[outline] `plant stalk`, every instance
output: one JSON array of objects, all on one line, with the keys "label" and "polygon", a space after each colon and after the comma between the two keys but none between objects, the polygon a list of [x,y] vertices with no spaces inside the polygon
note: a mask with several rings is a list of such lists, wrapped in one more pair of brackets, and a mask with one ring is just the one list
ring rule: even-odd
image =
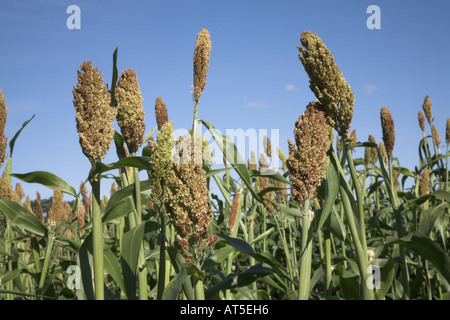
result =
[{"label": "plant stalk", "polygon": [[92,191],[92,222],[93,244],[93,252],[94,274],[95,300],[104,300],[104,272],[103,249],[103,232],[101,215],[100,202],[100,179],[95,179],[91,181]]}]

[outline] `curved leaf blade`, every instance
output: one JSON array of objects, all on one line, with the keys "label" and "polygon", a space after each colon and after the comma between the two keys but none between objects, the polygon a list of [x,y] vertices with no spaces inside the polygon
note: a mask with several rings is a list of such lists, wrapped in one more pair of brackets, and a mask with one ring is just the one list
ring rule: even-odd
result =
[{"label": "curved leaf blade", "polygon": [[449,284],[450,282],[450,257],[442,249],[439,245],[424,234],[418,231],[414,231],[409,235],[405,237],[398,239],[389,239],[386,244],[389,245],[397,243],[402,246],[420,255],[433,264],[435,268],[439,271]]},{"label": "curved leaf blade", "polygon": [[87,181],[91,181],[95,177],[105,172],[126,167],[134,167],[139,169],[148,170],[150,169],[149,157],[138,156],[140,157],[129,157],[123,158],[116,162],[111,164],[105,164],[100,161],[93,165],[90,171],[88,176]]},{"label": "curved leaf blade", "polygon": [[34,171],[28,173],[20,174],[14,173],[10,175],[14,177],[28,183],[37,183],[45,186],[53,190],[57,188],[60,188],[62,192],[69,194],[77,198],[77,194],[74,188],[65,181],[54,174],[49,172],[43,171]]},{"label": "curved leaf blade", "polygon": [[41,236],[46,236],[47,230],[40,220],[36,218],[33,214],[17,203],[13,201],[9,201],[5,199],[0,199],[0,210],[7,218],[14,225],[24,229],[31,233]]},{"label": "curved leaf blade", "polygon": [[17,139],[21,132],[26,126],[35,116],[34,114],[30,119],[24,122],[21,128],[22,129],[19,129],[12,139],[11,139],[9,144],[10,148],[10,157],[12,157],[15,143]]}]

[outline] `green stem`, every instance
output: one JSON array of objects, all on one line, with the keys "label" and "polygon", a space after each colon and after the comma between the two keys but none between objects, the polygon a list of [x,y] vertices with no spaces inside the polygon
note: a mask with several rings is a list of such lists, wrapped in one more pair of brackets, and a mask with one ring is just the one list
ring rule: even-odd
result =
[{"label": "green stem", "polygon": [[[7,239],[6,248],[6,252],[10,254],[11,254],[11,246],[13,239],[13,235],[10,222],[8,220],[7,224],[6,239]],[[6,289],[12,291],[13,289],[13,281],[8,281],[6,284]],[[11,259],[9,259],[8,264],[8,271],[12,272],[13,268],[13,263]],[[7,293],[7,300],[13,300],[13,296],[11,293]]]},{"label": "green stem", "polygon": [[48,241],[46,251],[43,267],[39,283],[39,290],[40,292],[43,288],[45,283],[45,279],[47,274],[50,260],[52,251],[53,250],[54,236],[53,231],[49,231],[48,237]]},{"label": "green stem", "polygon": [[198,108],[198,101],[195,101],[194,106],[194,115],[193,120],[192,135],[195,141],[197,133],[197,126]]},{"label": "green stem", "polygon": [[349,148],[347,144],[343,144],[346,150],[347,159],[354,187],[356,194],[358,208],[360,228],[361,233],[360,237],[363,250],[367,253],[367,247],[365,229],[365,218],[364,213],[363,200],[359,183],[357,176],[356,171],[353,160],[352,153],[351,149]]},{"label": "green stem", "polygon": [[160,249],[159,266],[158,281],[157,296],[157,300],[162,300],[163,294],[165,287],[166,269],[165,246],[165,240],[166,236],[165,233],[166,229],[165,222],[165,214],[164,210],[161,205],[160,212],[160,225],[161,229],[160,234]]},{"label": "green stem", "polygon": [[330,231],[326,229],[324,230],[325,252],[325,292],[326,296],[331,296],[332,292],[331,287],[332,274],[331,265],[331,238]]},{"label": "green stem", "polygon": [[204,290],[203,285],[203,281],[200,279],[196,279],[195,288],[194,287],[195,292],[195,296],[196,300],[205,300]]},{"label": "green stem", "polygon": [[309,200],[306,200],[303,208],[302,229],[302,252],[300,264],[299,288],[298,297],[299,300],[308,300],[309,298],[310,281],[311,275],[311,265],[312,243],[312,239],[309,239],[310,232]]},{"label": "green stem", "polygon": [[281,238],[286,260],[287,270],[291,278],[295,277],[293,275],[291,257],[291,253],[288,247],[286,239],[286,235],[285,230],[281,228],[278,219],[274,219],[275,221],[278,232],[279,233]]},{"label": "green stem", "polygon": [[[144,240],[142,240],[141,245],[139,256],[139,265],[140,267],[138,271],[139,293],[139,300],[148,300],[147,289],[148,289],[147,278],[147,268],[145,267],[144,254]],[[136,224],[140,225],[142,221],[141,198],[140,182],[139,173],[139,168],[133,168],[134,175],[135,195],[134,194],[136,213]]]},{"label": "green stem", "polygon": [[[392,156],[389,156],[388,158],[390,186],[387,187],[392,189],[391,193],[392,195],[391,203],[393,207],[395,223],[396,223],[397,235],[399,239],[405,236],[405,233],[403,227],[403,218],[398,208],[397,190],[394,184],[392,172]],[[406,258],[405,250],[403,246],[399,246],[399,250],[401,262],[400,264],[401,270],[401,277],[402,285],[405,291],[405,295],[406,299],[410,299],[409,276]]]},{"label": "green stem", "polygon": [[93,252],[94,274],[95,300],[104,300],[104,272],[103,249],[103,232],[101,215],[100,202],[100,179],[95,179],[91,181],[92,191],[92,222],[93,244]]},{"label": "green stem", "polygon": [[346,192],[342,186],[340,188],[340,192],[345,213],[355,247],[358,261],[358,266],[361,277],[361,285],[362,295],[364,300],[373,300],[374,297],[372,289],[370,289],[367,283],[369,276],[367,272],[368,264],[368,256],[367,251],[364,251],[360,238],[361,238],[359,234],[351,204],[348,196]]},{"label": "green stem", "polygon": [[36,238],[32,237],[30,243],[31,241],[30,247],[31,245],[32,254],[34,262],[34,265],[37,273],[41,272],[40,264],[39,251],[39,244]]}]

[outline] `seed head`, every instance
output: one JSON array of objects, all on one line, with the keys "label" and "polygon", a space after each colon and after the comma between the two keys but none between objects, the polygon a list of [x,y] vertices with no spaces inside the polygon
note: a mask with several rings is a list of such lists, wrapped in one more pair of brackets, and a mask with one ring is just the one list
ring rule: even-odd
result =
[{"label": "seed head", "polygon": [[420,196],[424,196],[428,194],[429,194],[429,169],[427,168],[425,168],[419,181],[419,188]]},{"label": "seed head", "polygon": [[382,128],[384,145],[385,145],[388,156],[392,156],[395,143],[395,132],[394,121],[388,108],[386,107],[382,107],[381,112],[381,124]]},{"label": "seed head", "polygon": [[0,167],[4,162],[7,156],[6,152],[7,144],[7,138],[5,135],[5,128],[7,117],[7,109],[2,91],[0,89]]},{"label": "seed head", "polygon": [[194,261],[198,262],[201,257],[201,241],[206,238],[210,223],[213,215],[211,206],[208,202],[208,190],[204,170],[201,162],[199,163],[195,160],[201,152],[201,147],[194,143],[194,138],[190,135],[179,137],[176,147],[178,155],[174,160],[172,168],[169,172],[165,189],[164,190],[164,200],[167,213],[177,232],[176,244],[187,261]]},{"label": "seed head", "polygon": [[194,56],[194,99],[198,102],[202,93],[205,88],[206,84],[206,78],[209,66],[210,55],[211,47],[210,35],[208,30],[205,28],[198,33],[195,47]]},{"label": "seed head", "polygon": [[[274,196],[273,192],[266,192],[263,197],[263,203],[266,208],[269,212],[273,212],[275,209],[274,205],[272,204],[270,200],[274,200]],[[260,154],[259,163],[259,170],[262,175],[264,173],[263,172],[269,168],[269,166],[266,158],[263,153]],[[269,178],[267,178],[263,176],[258,176],[257,179],[259,183],[259,187],[261,191],[271,186]]]},{"label": "seed head", "polygon": [[272,157],[272,147],[270,139],[266,136],[264,136],[263,141],[264,151],[268,158]]},{"label": "seed head", "polygon": [[117,109],[117,122],[121,130],[122,135],[127,146],[130,154],[132,154],[136,152],[143,141],[143,136],[145,132],[145,125],[144,121],[145,115],[144,109],[142,105],[143,100],[137,78],[136,72],[131,69],[123,71],[122,75],[119,78],[115,93]]},{"label": "seed head", "polygon": [[240,189],[236,194],[233,201],[230,211],[230,220],[229,224],[230,224],[229,228],[230,234],[231,234],[235,226],[236,222],[237,215],[240,214],[239,209],[240,200],[242,192],[242,189]]},{"label": "seed head", "polygon": [[311,102],[295,124],[294,134],[296,143],[295,145],[288,139],[289,149],[289,158],[285,161],[290,173],[290,179],[293,185],[292,194],[295,200],[299,202],[303,202],[311,197],[314,197],[317,188],[321,183],[326,171],[328,160],[327,153],[330,147],[329,133],[324,112],[320,103],[315,102]]},{"label": "seed head", "polygon": [[430,99],[428,95],[425,96],[424,102],[422,107],[426,117],[429,123],[431,124],[432,120],[433,122],[432,115],[432,104]]},{"label": "seed head", "polygon": [[81,64],[78,74],[78,83],[74,86],[73,95],[74,98],[73,103],[76,110],[76,128],[79,135],[79,141],[84,155],[88,158],[92,165],[104,158],[108,151],[115,132],[113,124],[116,114],[115,110],[110,105],[110,95],[107,89],[107,85],[103,83],[103,78],[98,69],[93,67],[91,62],[88,61]]},{"label": "seed head", "polygon": [[310,79],[310,88],[313,92],[325,111],[328,122],[347,142],[349,138],[349,132],[353,116],[354,96],[350,87],[334,60],[334,57],[317,34],[306,31],[301,34],[301,43],[303,47],[297,46],[300,53],[299,58],[303,65]]},{"label": "seed head", "polygon": [[286,158],[284,153],[281,148],[277,147],[279,148],[277,149],[279,158],[282,164],[282,169],[283,171],[287,171],[286,162]]},{"label": "seed head", "polygon": [[24,208],[26,209],[30,212],[32,212],[32,209],[30,197],[27,195],[24,202]]},{"label": "seed head", "polygon": [[251,151],[251,154],[249,159],[248,160],[248,169],[251,170],[257,170],[257,161],[256,156],[254,151]]},{"label": "seed head", "polygon": [[441,141],[438,130],[437,129],[433,123],[432,128],[432,135],[438,149],[440,147]]},{"label": "seed head", "polygon": [[4,199],[3,198],[9,201],[14,201],[14,193],[13,188],[10,182],[10,178],[9,180],[4,173],[1,179],[0,194],[0,199]]},{"label": "seed head", "polygon": [[168,176],[173,164],[172,153],[174,145],[173,124],[167,121],[162,127],[160,131],[158,131],[157,138],[157,143],[150,144],[151,153],[150,162],[151,168],[150,172],[152,181],[152,194],[156,199],[160,197],[162,193],[167,180]]},{"label": "seed head", "polygon": [[118,190],[116,185],[115,182],[113,182],[110,189],[110,196],[111,196]]},{"label": "seed head", "polygon": [[[364,162],[366,166],[370,163],[376,163],[377,159],[377,151],[376,147],[365,147],[365,153]],[[369,134],[368,141],[376,144],[377,143],[375,139],[371,134],[370,136]]]},{"label": "seed head", "polygon": [[52,205],[48,213],[48,223],[50,227],[57,228],[63,221],[63,195],[60,189],[61,188],[56,188],[53,194]]},{"label": "seed head", "polygon": [[41,206],[41,197],[39,191],[36,191],[36,198],[32,203],[32,213],[43,223],[44,223],[43,210]]},{"label": "seed head", "polygon": [[20,183],[16,183],[15,189],[15,193],[16,193],[20,201],[25,195],[23,189]]},{"label": "seed head", "polygon": [[425,118],[423,113],[421,109],[418,114],[418,117],[419,125],[423,133],[425,130]]},{"label": "seed head", "polygon": [[168,117],[168,111],[166,105],[162,99],[161,97],[157,97],[155,103],[155,110],[156,120],[158,128],[158,130],[161,130],[164,124],[168,122],[169,122]]}]

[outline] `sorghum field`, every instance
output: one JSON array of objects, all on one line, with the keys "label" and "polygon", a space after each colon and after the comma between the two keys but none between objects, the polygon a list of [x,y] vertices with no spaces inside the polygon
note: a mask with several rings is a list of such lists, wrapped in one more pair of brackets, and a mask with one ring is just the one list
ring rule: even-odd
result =
[{"label": "sorghum field", "polygon": [[[191,134],[175,138],[171,111],[160,96],[155,100],[154,115],[145,114],[136,71],[128,69],[119,74],[117,68],[118,50],[112,53],[112,81],[108,84],[97,67],[89,61],[83,62],[77,72],[78,78],[72,89],[76,119],[72,128],[78,132],[80,149],[93,166],[80,186],[71,186],[61,177],[45,171],[14,173],[13,149],[30,118],[12,139],[5,136],[8,97],[0,91],[0,157],[2,168],[0,195],[0,299],[53,300],[306,300],[338,299],[385,300],[450,300],[449,152],[450,122],[448,118],[444,143],[433,123],[432,102],[426,95],[416,125],[424,137],[415,143],[421,161],[413,168],[401,167],[393,151],[395,144],[395,123],[388,107],[380,107],[378,122],[383,134],[378,142],[372,135],[357,139],[351,125],[354,109],[354,95],[329,50],[317,34],[305,30],[298,44],[299,64],[310,78],[310,88],[318,100],[305,103],[305,108],[292,123],[292,136],[288,142],[289,154],[273,149],[269,138],[264,139],[265,152],[245,162],[232,141],[215,130],[212,123],[200,119],[202,94],[205,90],[211,50],[210,32],[204,28],[198,33],[193,55],[192,126]],[[49,212],[44,216],[39,197],[33,201],[22,190],[21,184],[11,185],[12,176],[26,183],[37,183],[54,191]],[[210,160],[211,148],[199,132],[199,126],[209,130],[223,153],[224,167],[215,169]],[[118,161],[111,163],[101,162],[114,143]],[[113,183],[109,197],[100,197],[100,189],[105,180]],[[143,116],[156,118],[157,128],[146,128]],[[268,160],[279,156],[280,168],[269,168]],[[355,148],[364,148],[364,158],[354,158]],[[114,120],[120,128],[120,133],[113,128]],[[214,185],[220,194],[210,192]]]}]

